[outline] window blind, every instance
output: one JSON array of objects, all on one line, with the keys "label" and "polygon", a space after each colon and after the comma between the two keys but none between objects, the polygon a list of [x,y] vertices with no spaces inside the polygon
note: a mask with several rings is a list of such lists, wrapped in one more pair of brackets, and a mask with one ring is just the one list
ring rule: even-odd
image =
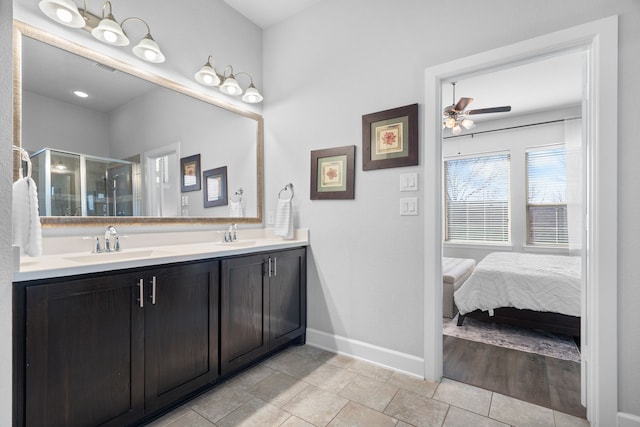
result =
[{"label": "window blind", "polygon": [[509,190],[510,156],[505,153],[465,158],[445,159],[444,166],[445,180],[445,221],[446,225],[445,240],[452,242],[510,242],[509,225]]},{"label": "window blind", "polygon": [[564,146],[557,146],[552,148],[530,150],[526,152],[527,184],[528,197],[527,206],[527,224],[528,228],[527,239],[527,244],[558,244],[563,245],[568,244],[568,231],[566,185],[566,155]]}]

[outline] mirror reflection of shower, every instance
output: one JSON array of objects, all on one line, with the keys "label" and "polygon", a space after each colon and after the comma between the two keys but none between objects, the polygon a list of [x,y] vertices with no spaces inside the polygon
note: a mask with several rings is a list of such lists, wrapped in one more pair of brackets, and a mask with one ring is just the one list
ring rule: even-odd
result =
[{"label": "mirror reflection of shower", "polygon": [[37,185],[39,206],[41,215],[54,216],[130,216],[139,214],[139,209],[134,202],[137,185],[134,180],[139,178],[134,173],[139,170],[139,164],[124,160],[117,160],[45,148],[31,155],[33,170],[32,175]]}]

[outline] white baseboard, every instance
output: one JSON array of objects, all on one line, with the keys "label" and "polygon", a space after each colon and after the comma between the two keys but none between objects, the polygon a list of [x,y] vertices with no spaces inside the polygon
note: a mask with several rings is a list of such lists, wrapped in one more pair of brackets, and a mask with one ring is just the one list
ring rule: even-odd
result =
[{"label": "white baseboard", "polygon": [[617,427],[640,427],[640,417],[632,414],[624,413],[619,412],[617,416]]},{"label": "white baseboard", "polygon": [[366,361],[376,365],[417,377],[424,378],[424,359],[415,356],[344,337],[326,333],[315,329],[307,328],[306,333],[306,344],[330,351]]}]

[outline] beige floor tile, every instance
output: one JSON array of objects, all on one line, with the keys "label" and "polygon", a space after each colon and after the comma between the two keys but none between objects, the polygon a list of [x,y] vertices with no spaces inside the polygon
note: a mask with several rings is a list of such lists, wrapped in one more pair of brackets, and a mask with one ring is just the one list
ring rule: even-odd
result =
[{"label": "beige floor tile", "polygon": [[357,375],[344,369],[328,364],[323,364],[318,367],[302,379],[302,380],[332,393],[336,394],[349,384]]},{"label": "beige floor tile", "polygon": [[295,416],[292,416],[279,426],[281,427],[314,427],[314,425]]},{"label": "beige floor tile", "polygon": [[190,410],[187,414],[166,425],[165,427],[216,427],[216,425],[211,422],[194,411]]},{"label": "beige floor tile", "polygon": [[188,406],[182,406],[146,425],[148,427],[164,427],[170,425],[174,421],[192,411]]},{"label": "beige floor tile", "polygon": [[422,379],[408,375],[394,372],[387,381],[388,383],[409,391],[428,397],[432,397],[439,383]]},{"label": "beige floor tile", "polygon": [[546,408],[496,393],[493,393],[492,403],[489,414],[491,418],[510,424],[517,427],[554,427],[555,425],[553,410]]},{"label": "beige floor tile", "polygon": [[252,387],[248,391],[255,396],[274,405],[281,407],[304,389],[310,385],[286,374],[277,371],[276,373],[266,378]]},{"label": "beige floor tile", "polygon": [[247,427],[254,426],[258,427],[271,426],[278,426],[290,417],[289,413],[260,399],[256,398],[247,402],[220,420],[215,423],[219,427]]},{"label": "beige floor tile", "polygon": [[441,426],[449,409],[449,405],[439,402],[418,394],[402,389],[401,388],[384,411],[385,414],[419,427],[424,427]]},{"label": "beige floor tile", "polygon": [[443,379],[432,398],[484,416],[488,416],[492,397],[492,392],[480,388],[454,381]]},{"label": "beige floor tile", "polygon": [[354,402],[349,402],[328,425],[331,427],[394,427],[396,423],[396,420],[379,412]]},{"label": "beige floor tile", "polygon": [[392,371],[360,360],[354,360],[348,367],[347,369],[352,372],[375,379],[385,381],[394,373]]},{"label": "beige floor tile", "polygon": [[325,426],[333,419],[348,402],[348,400],[313,386],[309,386],[282,407],[283,409],[304,420],[318,426]]},{"label": "beige floor tile", "polygon": [[555,411],[554,410],[555,427],[589,427],[590,423],[585,419],[577,417],[567,414]]},{"label": "beige floor tile", "polygon": [[454,406],[451,406],[447,414],[443,427],[467,427],[471,426],[476,427],[509,427],[509,425],[477,414],[472,412],[467,411]]},{"label": "beige floor tile", "polygon": [[358,376],[338,394],[343,397],[361,404],[377,411],[383,411],[396,394],[399,388],[385,382],[362,376]]},{"label": "beige floor tile", "polygon": [[338,354],[332,354],[330,358],[326,360],[326,362],[325,363],[333,365],[340,368],[347,369],[354,361],[354,359],[350,357]]},{"label": "beige floor tile", "polygon": [[323,364],[322,360],[302,357],[292,352],[287,352],[285,351],[274,356],[264,361],[262,365],[287,374],[296,378],[301,379]]},{"label": "beige floor tile", "polygon": [[266,366],[262,365],[257,365],[230,379],[227,383],[229,386],[243,390],[248,390],[256,384],[276,372],[276,371]]},{"label": "beige floor tile", "polygon": [[223,384],[190,402],[188,406],[202,416],[215,423],[246,402],[253,398],[252,394],[228,384]]},{"label": "beige floor tile", "polygon": [[316,347],[308,345],[303,345],[301,346],[293,346],[289,347],[286,351],[301,357],[306,358],[310,358],[325,362],[336,354],[326,350]]}]

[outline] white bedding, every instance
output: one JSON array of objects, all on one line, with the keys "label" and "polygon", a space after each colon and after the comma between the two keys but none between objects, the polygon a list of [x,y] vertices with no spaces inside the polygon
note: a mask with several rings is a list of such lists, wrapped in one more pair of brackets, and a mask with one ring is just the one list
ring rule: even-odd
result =
[{"label": "white bedding", "polygon": [[454,294],[455,303],[462,315],[478,309],[485,311],[501,307],[512,307],[544,312],[553,312],[573,316],[581,316],[581,258],[577,257],[504,252],[496,252],[488,255],[477,265],[474,271],[464,284]]}]

